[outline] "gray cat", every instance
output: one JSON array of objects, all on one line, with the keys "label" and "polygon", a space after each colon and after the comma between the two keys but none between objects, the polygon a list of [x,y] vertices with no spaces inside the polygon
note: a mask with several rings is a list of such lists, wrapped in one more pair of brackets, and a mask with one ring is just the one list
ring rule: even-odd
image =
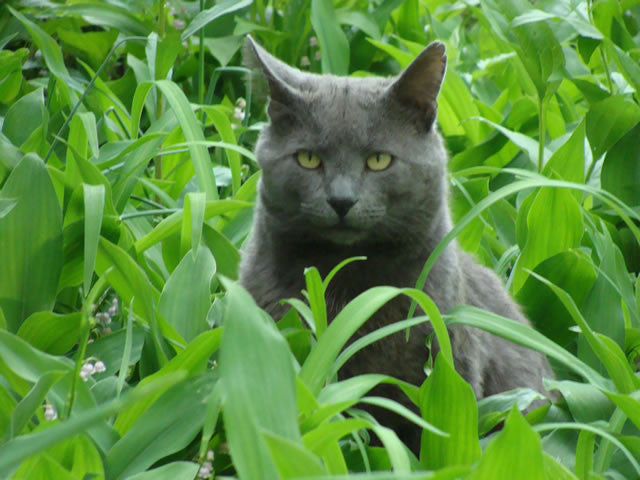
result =
[{"label": "gray cat", "polygon": [[[246,62],[257,66],[268,79],[270,124],[263,128],[255,149],[262,171],[252,233],[245,247],[240,270],[240,281],[260,306],[277,319],[287,310],[278,300],[299,296],[304,287],[303,268],[315,265],[323,276],[344,258],[363,255],[368,259],[347,265],[333,280],[327,292],[328,319],[334,318],[344,305],[365,290],[378,285],[413,287],[428,256],[453,226],[448,206],[447,155],[435,123],[437,107],[436,100],[446,68],[445,47],[439,42],[431,43],[397,78],[352,78],[302,73],[273,57],[249,38],[245,46]],[[473,328],[458,325],[450,328],[456,369],[471,385],[478,398],[519,387],[529,387],[546,394],[541,377],[553,377],[545,356]],[[473,260],[452,241],[430,273],[424,289],[443,313],[460,304],[470,304],[528,324],[496,275]],[[412,328],[408,344],[403,331],[363,349],[338,373],[341,378],[367,373],[384,373],[419,386],[425,379],[424,366],[429,354],[424,340],[432,331],[428,324]],[[357,332],[356,338],[380,327],[406,318],[409,300],[399,297],[382,308]],[[393,428],[414,452],[419,450],[420,429],[387,412],[376,412],[376,419]],[[382,388],[383,394],[407,404],[396,388]]]}]

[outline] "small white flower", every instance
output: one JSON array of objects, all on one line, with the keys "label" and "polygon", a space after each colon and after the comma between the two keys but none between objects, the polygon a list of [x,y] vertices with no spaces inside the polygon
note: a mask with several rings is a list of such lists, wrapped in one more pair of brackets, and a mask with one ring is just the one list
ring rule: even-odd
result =
[{"label": "small white flower", "polygon": [[55,420],[57,417],[57,413],[53,406],[49,404],[48,403],[45,407],[44,418],[49,421]]},{"label": "small white flower", "polygon": [[185,25],[185,22],[182,20],[178,19],[174,19],[173,24],[173,25],[177,30],[181,30],[184,29]]},{"label": "small white flower", "polygon": [[310,65],[310,61],[308,57],[307,56],[303,56],[300,61],[300,65],[304,67],[308,66]]},{"label": "small white flower", "polygon": [[206,456],[207,461],[212,462],[214,458],[214,451],[212,450],[208,450]]},{"label": "small white flower", "polygon": [[100,312],[95,315],[96,320],[100,323],[104,325],[107,325],[111,323],[111,317],[109,313],[104,312]]},{"label": "small white flower", "polygon": [[273,15],[273,7],[271,6],[267,6],[264,11],[264,15],[266,23],[270,23],[271,19]]},{"label": "small white flower", "polygon": [[243,110],[246,108],[246,101],[244,98],[240,97],[236,100],[236,107],[237,107]]},{"label": "small white flower", "polygon": [[316,37],[315,36],[311,36],[309,40],[309,45],[312,47],[314,47],[318,45],[318,41]]},{"label": "small white flower", "polygon": [[245,115],[245,111],[238,107],[237,106],[234,110],[234,119],[238,121],[238,122],[242,122],[244,119]]},{"label": "small white flower", "polygon": [[115,297],[112,302],[112,304],[108,310],[108,314],[112,317],[118,314],[118,301],[117,297]]},{"label": "small white flower", "polygon": [[101,361],[99,360],[95,363],[94,368],[94,373],[101,373],[106,371],[106,367],[104,363]]},{"label": "small white flower", "polygon": [[314,57],[316,61],[317,59],[317,61],[321,60],[322,56],[321,51],[319,50],[317,52],[316,50]]},{"label": "small white flower", "polygon": [[80,373],[81,378],[85,381],[94,373],[94,366],[92,363],[88,362],[82,366]]},{"label": "small white flower", "polygon": [[211,462],[207,461],[205,461],[201,466],[198,473],[198,477],[201,478],[209,478],[213,472],[213,468]]}]

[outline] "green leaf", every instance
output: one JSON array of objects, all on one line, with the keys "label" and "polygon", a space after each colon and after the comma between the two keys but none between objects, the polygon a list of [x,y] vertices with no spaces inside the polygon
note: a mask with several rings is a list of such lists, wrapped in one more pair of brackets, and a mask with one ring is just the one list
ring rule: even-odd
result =
[{"label": "green leaf", "polygon": [[209,23],[222,16],[246,7],[252,3],[252,0],[225,0],[210,8],[200,11],[182,33],[182,40],[184,41]]},{"label": "green leaf", "polygon": [[[236,137],[225,109],[218,105],[213,106],[209,106],[204,109],[212,121],[222,141],[230,145],[237,145]],[[235,196],[241,184],[241,174],[242,162],[239,153],[233,149],[225,148],[224,151],[227,158],[232,177],[232,191]]]},{"label": "green leaf", "polygon": [[41,376],[33,387],[29,392],[17,405],[12,415],[7,432],[6,440],[9,440],[19,435],[29,422],[31,417],[35,415],[36,410],[40,408],[50,388],[64,375],[69,372],[63,371],[49,371]]},{"label": "green leaf", "polygon": [[[175,328],[185,340],[189,342],[203,332],[209,329],[207,321],[207,314],[211,305],[210,290],[211,281],[216,271],[215,261],[210,251],[205,246],[200,246],[194,251],[194,255],[188,254],[183,257],[180,263],[168,279],[159,300],[158,309],[165,320]],[[186,290],[185,285],[190,285]]]},{"label": "green leaf", "polygon": [[537,194],[527,214],[527,224],[528,228],[527,241],[516,264],[513,275],[512,286],[512,292],[518,292],[523,285],[527,277],[527,270],[533,269],[544,260],[556,254],[578,247],[584,233],[582,214],[578,203],[570,191],[553,188],[543,188]]},{"label": "green leaf", "polygon": [[104,185],[91,185],[83,184],[85,209],[84,236],[84,272],[83,289],[86,296],[89,292],[96,259],[105,201],[105,190]]},{"label": "green leaf", "polygon": [[113,400],[103,405],[92,408],[77,414],[64,422],[58,423],[46,429],[18,437],[4,444],[0,456],[0,474],[4,475],[15,468],[25,459],[61,441],[84,431],[116,413],[130,403],[153,394],[160,389],[167,389],[183,378],[181,374],[174,374],[158,379],[143,386],[139,386],[121,398]]},{"label": "green leaf", "polygon": [[200,467],[197,463],[182,461],[177,461],[128,477],[127,480],[165,480],[188,479],[196,478],[195,477]]},{"label": "green leaf", "polygon": [[122,479],[143,471],[160,459],[184,448],[193,440],[203,425],[207,400],[215,383],[215,374],[204,374],[196,377],[189,378],[175,385],[161,395],[148,410],[144,412],[127,432],[109,451],[106,458],[106,468],[109,473],[109,478]]},{"label": "green leaf", "polygon": [[353,26],[364,32],[370,37],[379,40],[381,36],[380,29],[372,16],[364,12],[346,8],[335,10],[336,19],[339,24],[345,24]]},{"label": "green leaf", "polygon": [[539,435],[533,431],[515,405],[505,423],[505,427],[492,442],[488,445],[476,467],[468,478],[472,480],[504,478],[521,478],[545,480],[543,453]]},{"label": "green leaf", "polygon": [[180,254],[182,258],[190,249],[195,257],[201,241],[205,210],[206,201],[205,194],[199,192],[197,193],[188,193],[185,199],[184,212],[181,235],[180,239],[181,243]]},{"label": "green leaf", "polygon": [[422,416],[425,420],[439,429],[450,434],[446,437],[423,429],[420,453],[420,459],[423,466],[430,470],[434,470],[453,465],[470,465],[480,457],[481,450],[478,438],[478,412],[475,397],[471,386],[460,377],[451,364],[440,356],[436,356],[434,368],[423,384],[420,390],[420,408]]},{"label": "green leaf", "polygon": [[0,219],[0,250],[4,258],[0,265],[0,305],[6,318],[8,330],[13,332],[17,331],[23,321],[34,312],[50,310],[54,305],[58,280],[62,266],[62,213],[51,179],[43,161],[33,154],[27,154],[10,175],[0,192],[0,198],[18,202],[13,209]]},{"label": "green leaf", "polygon": [[224,281],[227,292],[227,308],[224,321],[225,331],[220,356],[221,379],[225,393],[224,424],[232,458],[240,478],[277,478],[275,463],[269,452],[262,432],[272,433],[299,444],[300,435],[296,418],[296,406],[294,373],[289,350],[286,342],[270,319],[259,310],[247,292],[235,283]]},{"label": "green leaf", "polygon": [[321,63],[323,73],[330,73],[338,75],[344,75],[348,74],[350,49],[349,43],[337,20],[333,2],[329,2],[321,0],[311,0],[311,23],[317,35],[321,49],[322,55]]},{"label": "green leaf", "polygon": [[[157,243],[180,231],[181,226],[183,219],[184,212],[181,210],[169,216],[163,220],[149,233],[138,240],[135,244],[135,248],[138,253],[141,253]],[[229,213],[252,206],[252,204],[241,201],[225,199],[226,200],[208,201],[205,208],[204,220],[208,220],[207,219]]]},{"label": "green leaf", "polygon": [[38,349],[54,355],[61,355],[69,352],[77,342],[81,332],[82,316],[82,312],[75,312],[67,314],[58,314],[46,311],[42,312],[37,312],[31,315],[23,322],[16,334]]},{"label": "green leaf", "polygon": [[620,95],[607,97],[603,100],[592,105],[586,116],[586,131],[593,154],[594,160],[596,160],[606,152],[640,121],[640,106],[629,100],[626,96]]},{"label": "green leaf", "polygon": [[302,476],[307,477],[312,477],[327,473],[319,459],[300,444],[269,432],[264,432],[263,437],[269,449],[280,478],[285,479],[294,479]]},{"label": "green leaf", "polygon": [[[610,389],[610,384],[600,374],[566,350],[545,337],[531,327],[510,319],[470,306],[456,306],[448,314],[449,318],[447,322],[448,326],[460,323],[482,329],[500,337],[540,352],[558,361],[593,384],[604,389]],[[538,278],[536,274],[532,273],[533,277]]]},{"label": "green leaf", "polygon": [[[181,352],[155,373],[146,377],[139,383],[137,388],[169,376],[177,372],[185,372],[189,376],[194,376],[204,371],[208,360],[219,347],[223,330],[219,328],[205,332],[197,337]],[[133,426],[138,419],[158,398],[165,391],[161,389],[130,405],[119,414],[114,424],[114,428],[123,435]]]},{"label": "green leaf", "polygon": [[208,152],[205,148],[193,142],[204,141],[204,134],[187,98],[179,86],[168,80],[160,80],[155,83],[165,96],[176,116],[181,127],[186,140],[189,144],[189,149],[199,186],[201,191],[205,192],[208,200],[214,200],[218,198],[218,194],[213,170]]},{"label": "green leaf", "polygon": [[640,206],[640,171],[637,167],[640,161],[640,142],[637,141],[640,136],[640,122],[615,143],[607,152],[602,166],[601,179],[602,187],[630,206]]},{"label": "green leaf", "polygon": [[305,277],[309,304],[312,311],[314,322],[316,337],[319,338],[323,335],[327,327],[327,316],[326,305],[324,295],[324,288],[322,280],[318,271],[315,267],[306,268],[304,273]]},{"label": "green leaf", "polygon": [[124,250],[105,239],[100,237],[96,263],[96,272],[100,275],[105,275],[108,281],[120,296],[123,303],[128,305],[133,299],[135,309],[142,317],[145,322],[150,323],[153,316],[153,307],[158,304],[159,294],[150,282],[144,270]]},{"label": "green leaf", "polygon": [[618,390],[623,393],[628,393],[640,388],[640,380],[633,373],[621,348],[610,338],[593,331],[585,320],[572,298],[564,291],[544,278],[532,272],[530,273],[540,281],[550,287],[559,298],[576,323],[580,328],[582,333],[600,360],[603,364]]},{"label": "green leaf", "polygon": [[23,96],[16,102],[12,104],[6,113],[2,127],[2,132],[14,145],[19,146],[23,145],[29,138],[37,128],[47,124],[48,120],[48,113],[44,104],[44,97],[42,89],[37,89]]},{"label": "green leaf", "polygon": [[128,35],[148,36],[151,30],[149,25],[124,8],[116,5],[105,3],[73,3],[58,7],[60,14],[69,16],[74,15],[82,16],[89,24],[107,27],[112,27]]}]

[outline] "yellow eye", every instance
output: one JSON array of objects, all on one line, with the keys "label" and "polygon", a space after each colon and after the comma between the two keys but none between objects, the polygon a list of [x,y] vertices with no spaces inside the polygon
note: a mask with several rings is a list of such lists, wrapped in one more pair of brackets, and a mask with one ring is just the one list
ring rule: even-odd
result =
[{"label": "yellow eye", "polygon": [[392,160],[392,156],[387,153],[377,153],[367,158],[367,166],[370,170],[375,171],[380,171],[384,170],[390,166]]},{"label": "yellow eye", "polygon": [[296,153],[296,158],[300,166],[307,169],[314,169],[318,168],[321,164],[321,160],[318,155],[308,151],[300,151]]}]

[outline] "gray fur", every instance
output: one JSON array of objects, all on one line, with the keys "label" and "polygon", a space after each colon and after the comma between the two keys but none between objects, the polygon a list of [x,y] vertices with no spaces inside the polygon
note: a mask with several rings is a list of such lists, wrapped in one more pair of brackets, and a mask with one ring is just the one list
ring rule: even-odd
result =
[{"label": "gray fur", "polygon": [[[443,44],[433,43],[397,78],[351,78],[303,73],[280,62],[248,38],[244,55],[267,76],[271,98],[268,111],[272,123],[262,129],[255,152],[263,170],[252,232],[243,253],[239,279],[260,306],[277,319],[285,310],[279,299],[302,296],[304,267],[316,266],[324,276],[342,259],[364,254],[369,260],[350,264],[334,278],[326,295],[330,320],[355,296],[374,285],[414,286],[427,257],[452,226],[448,205],[447,156],[435,124],[436,102],[446,63]],[[457,370],[471,385],[478,398],[518,387],[529,387],[545,393],[541,378],[553,376],[544,356],[473,328],[457,325],[450,329]],[[441,256],[429,276],[424,289],[443,313],[460,303],[473,305],[528,324],[494,272],[477,264],[452,241]],[[408,344],[402,332],[367,347],[342,368],[341,377],[373,372],[388,374],[420,386],[425,379],[424,366],[428,353],[424,340],[431,331],[427,325],[413,328]],[[385,306],[357,332],[356,337],[406,317],[409,300],[397,299]],[[377,419],[392,426],[416,450],[420,432],[396,417],[384,414]],[[367,171],[365,158],[379,152],[390,152],[395,159],[385,171]],[[301,150],[314,151],[324,162],[319,170],[305,170],[297,164],[294,155]],[[331,204],[337,199],[352,204],[343,220]],[[402,401],[396,390],[382,388],[384,394]]]}]

